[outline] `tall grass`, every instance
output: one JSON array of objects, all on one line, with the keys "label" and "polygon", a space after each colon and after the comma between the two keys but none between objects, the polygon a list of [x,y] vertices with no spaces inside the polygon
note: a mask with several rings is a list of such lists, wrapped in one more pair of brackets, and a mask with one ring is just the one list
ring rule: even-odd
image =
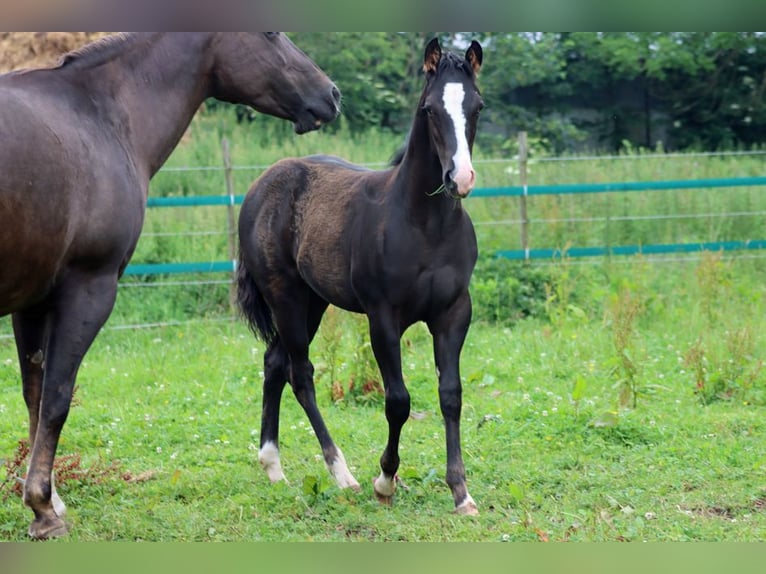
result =
[{"label": "tall grass", "polygon": [[[760,187],[703,189],[538,196],[527,199],[530,224],[530,247],[607,246],[638,244],[757,239],[762,237],[761,219],[766,211]],[[242,125],[226,123],[216,114],[199,116],[190,129],[187,137],[152,183],[153,196],[225,194],[222,171],[174,171],[180,167],[222,166],[220,139],[229,138],[233,155],[235,194],[244,194],[263,168],[283,157],[323,153],[339,155],[357,163],[383,166],[402,142],[401,136],[377,131],[351,137],[344,132],[317,132],[298,137],[285,132],[289,127],[260,118],[253,124]],[[664,155],[643,150],[630,150],[621,156],[579,160],[575,158],[532,158],[527,181],[530,185],[695,179],[762,175],[763,155]],[[519,198],[478,198],[465,203],[477,227],[481,251],[520,248]],[[146,229],[179,230],[197,229],[226,231],[224,209],[203,209],[149,210]],[[148,238],[142,239],[135,261],[157,260],[175,250],[176,257],[187,256],[182,247],[210,246],[198,252],[203,259],[212,251],[222,255],[226,244],[225,234],[215,238],[204,236],[194,240],[163,238],[164,249]],[[518,185],[518,161],[514,158],[488,158],[477,148],[475,156],[479,187]]]},{"label": "tall grass", "polygon": [[[766,209],[760,188],[728,188],[530,197],[528,203],[530,247],[611,246],[626,244],[670,243],[763,238],[762,214]],[[236,124],[219,112],[199,115],[164,169],[152,180],[152,196],[225,195],[221,138],[230,140],[235,195],[244,195],[253,181],[268,165],[284,157],[323,153],[339,155],[356,162],[382,168],[404,139],[396,134],[373,131],[352,136],[343,131],[320,131],[296,137],[288,124],[260,116],[252,123]],[[622,157],[550,158],[532,156],[528,177],[528,184],[586,183],[749,176],[762,174],[763,157],[758,154],[671,156],[641,150],[628,150]],[[132,262],[216,261],[228,259],[228,242],[236,238],[228,227],[224,207],[148,209],[144,232]],[[192,298],[181,307],[198,308],[198,314],[225,313],[229,310],[226,286],[217,285],[191,287],[143,289],[125,289],[115,315],[129,321],[134,309],[162,310],[150,320],[161,320],[180,316],[177,302],[187,290]],[[519,198],[477,198],[464,202],[475,223],[481,253],[488,257],[498,249],[520,249]],[[477,147],[475,157],[479,187],[519,185],[517,158],[489,158]],[[526,276],[515,295],[490,292],[487,282],[479,286],[489,298],[528,297],[523,291],[539,291],[543,287]],[[228,274],[187,277],[183,279],[227,281]],[[158,278],[144,278],[140,283],[157,284]],[[485,263],[476,271],[479,278],[486,267]],[[502,281],[512,281],[507,274]],[[124,283],[137,282],[134,277]]]}]

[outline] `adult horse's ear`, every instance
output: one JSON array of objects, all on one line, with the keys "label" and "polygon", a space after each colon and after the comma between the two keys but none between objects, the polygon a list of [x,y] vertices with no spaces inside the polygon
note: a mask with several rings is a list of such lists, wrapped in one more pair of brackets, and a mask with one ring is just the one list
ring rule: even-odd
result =
[{"label": "adult horse's ear", "polygon": [[434,38],[426,45],[424,60],[423,69],[426,74],[430,72],[435,72],[441,57],[442,53],[438,38]]},{"label": "adult horse's ear", "polygon": [[465,58],[470,64],[473,70],[475,75],[478,75],[482,64],[483,56],[483,51],[481,45],[477,41],[473,40],[470,45],[466,52]]}]

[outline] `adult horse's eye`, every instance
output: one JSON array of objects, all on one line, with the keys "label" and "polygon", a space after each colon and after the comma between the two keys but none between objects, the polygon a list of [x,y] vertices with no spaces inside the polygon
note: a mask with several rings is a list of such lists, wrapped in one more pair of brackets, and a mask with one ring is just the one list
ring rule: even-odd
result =
[{"label": "adult horse's eye", "polygon": [[424,105],[422,109],[428,116],[432,116],[433,114],[433,110],[431,106],[429,105]]}]

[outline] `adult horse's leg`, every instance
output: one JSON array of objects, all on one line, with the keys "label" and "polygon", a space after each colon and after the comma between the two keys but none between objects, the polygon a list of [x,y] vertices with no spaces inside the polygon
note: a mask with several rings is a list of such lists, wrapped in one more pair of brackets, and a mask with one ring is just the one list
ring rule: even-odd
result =
[{"label": "adult horse's leg", "polygon": [[391,312],[385,311],[377,313],[368,313],[371,344],[382,376],[385,393],[385,413],[389,428],[388,441],[380,459],[381,473],[374,481],[374,491],[380,502],[391,505],[396,486],[396,475],[400,462],[398,449],[402,427],[408,418],[410,411],[410,396],[404,384],[401,365],[400,330]]},{"label": "adult horse's leg", "polygon": [[[60,434],[69,412],[76,375],[84,355],[113,308],[117,287],[116,273],[93,276],[72,269],[58,284],[46,303],[46,314],[45,318],[47,342],[43,350],[42,381],[37,422],[28,472],[24,487],[24,502],[34,511],[35,519],[29,527],[29,535],[34,538],[47,538],[64,535],[67,527],[53,505],[52,469]],[[36,398],[35,384],[39,385],[34,376],[24,381],[26,397]],[[20,318],[16,322],[24,332],[24,321]]]},{"label": "adult horse's leg", "polygon": [[459,368],[459,357],[469,327],[471,316],[471,301],[467,292],[449,310],[438,317],[428,325],[433,336],[435,361],[439,383],[440,406],[445,422],[447,458],[447,467],[446,480],[453,494],[456,512],[460,514],[473,515],[478,514],[477,506],[468,492],[465,480],[465,473],[460,444],[460,420],[462,404],[462,392]]},{"label": "adult horse's leg", "polygon": [[[42,392],[43,374],[45,357],[43,351],[46,347],[45,341],[46,313],[41,307],[13,313],[12,319],[19,361],[23,393],[29,416],[29,449],[33,448],[37,430]],[[57,493],[51,475],[51,501],[55,512],[59,517],[63,517],[66,511],[66,507]]]},{"label": "adult horse's leg", "polygon": [[280,295],[280,302],[273,307],[277,330],[289,358],[289,380],[296,398],[306,414],[321,446],[324,459],[328,469],[335,479],[340,488],[359,489],[359,484],[349,470],[343,454],[333,441],[317,406],[313,378],[314,368],[309,359],[309,345],[316,331],[327,304],[311,292],[305,291],[298,293],[285,289]]}]

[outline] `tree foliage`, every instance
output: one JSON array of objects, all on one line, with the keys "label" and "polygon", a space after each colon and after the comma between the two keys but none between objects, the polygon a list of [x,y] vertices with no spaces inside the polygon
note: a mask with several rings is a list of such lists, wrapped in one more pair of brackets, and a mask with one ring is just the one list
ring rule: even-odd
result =
[{"label": "tree foliage", "polygon": [[[673,149],[727,149],[760,145],[766,134],[766,34],[747,32],[642,32],[502,33],[438,33],[444,47],[462,51],[473,37],[483,44],[485,65],[479,82],[487,105],[480,131],[480,144],[489,148],[513,148],[517,131],[526,130],[545,150],[558,153],[586,148],[616,152],[627,145]],[[423,80],[421,69],[423,47],[437,33],[423,32],[292,33],[290,37],[334,79],[343,93],[343,119],[327,127],[359,133],[372,128],[406,133]]]}]

